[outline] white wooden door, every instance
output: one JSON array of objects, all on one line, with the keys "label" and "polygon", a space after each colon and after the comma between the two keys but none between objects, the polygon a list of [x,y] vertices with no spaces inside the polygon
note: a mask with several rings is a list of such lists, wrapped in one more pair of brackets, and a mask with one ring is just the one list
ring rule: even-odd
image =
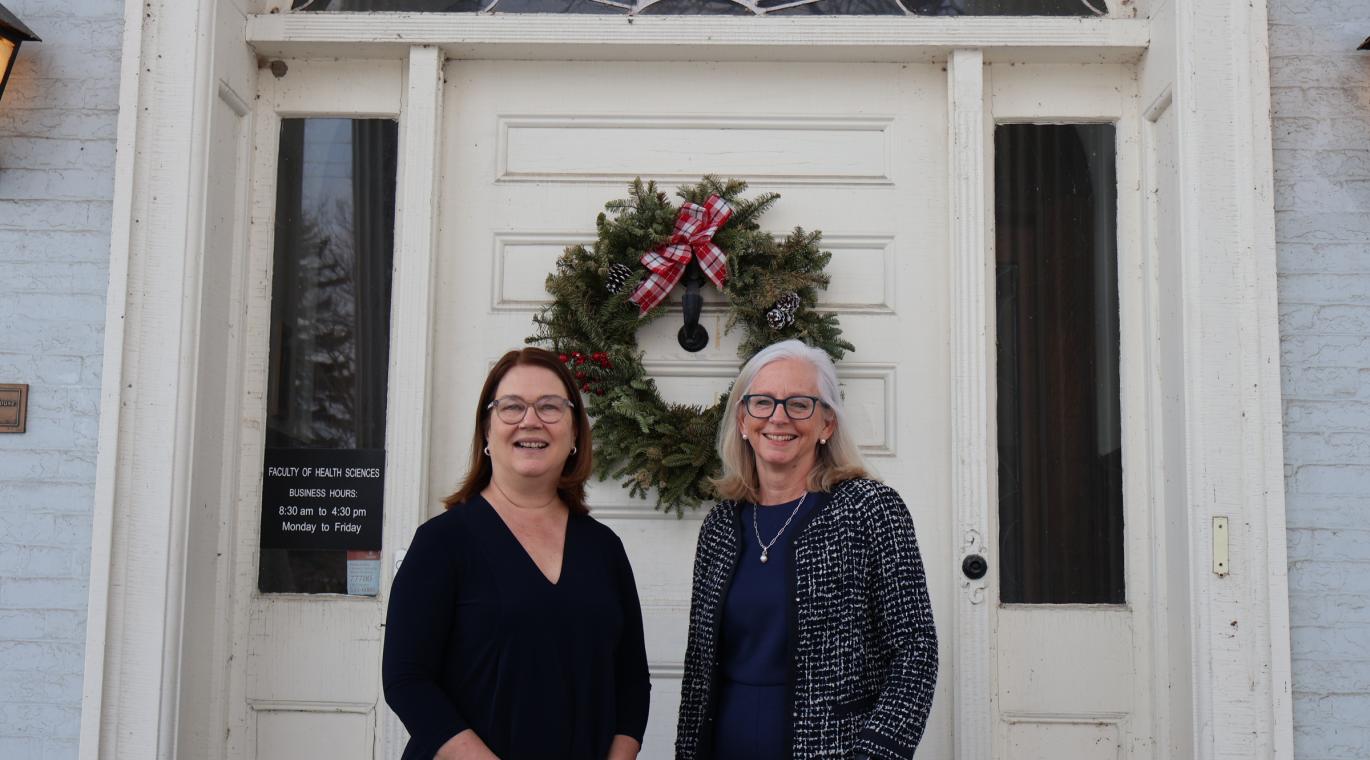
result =
[{"label": "white wooden door", "polygon": [[[606,200],[621,197],[633,176],[659,180],[670,190],[707,172],[747,179],[755,192],[775,190],[784,195],[763,224],[780,234],[798,225],[823,230],[825,246],[834,252],[826,306],[839,314],[845,334],[858,348],[838,366],[856,434],[871,462],[907,500],[922,541],[944,653],[955,646],[951,624],[953,583],[948,528],[946,77],[939,65],[452,62],[447,65],[436,316],[430,504],[453,489],[467,459],[474,401],[491,361],[532,333],[531,316],[546,298],[542,283],[564,245],[594,240],[594,220]],[[644,609],[653,691],[644,758],[672,757],[695,540],[702,511],[683,520],[655,511],[612,482],[591,488],[592,513],[618,533],[629,549]],[[679,311],[663,317],[638,335],[663,394],[672,400],[712,403],[738,369],[735,338],[720,335],[726,313],[714,307],[703,319],[716,340],[700,355],[685,353],[675,341]],[[950,679],[944,672],[921,757],[951,756]]]}]

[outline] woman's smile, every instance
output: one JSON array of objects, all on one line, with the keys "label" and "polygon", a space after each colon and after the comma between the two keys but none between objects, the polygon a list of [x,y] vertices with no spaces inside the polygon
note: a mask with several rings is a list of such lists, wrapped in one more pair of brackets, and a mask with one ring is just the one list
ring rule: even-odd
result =
[{"label": "woman's smile", "polygon": [[[742,432],[750,442],[757,457],[757,467],[762,470],[777,468],[807,472],[812,465],[819,442],[831,434],[833,424],[831,414],[821,408],[805,419],[791,419],[784,404],[777,404],[769,418],[758,418],[741,409],[738,413],[738,423]],[[815,369],[802,359],[782,359],[767,365],[757,372],[750,386],[749,393],[767,395],[779,400],[794,396],[815,397],[819,394]]]},{"label": "woman's smile", "polygon": [[496,412],[489,415],[487,432],[493,468],[503,475],[542,478],[558,476],[574,445],[575,435],[573,415],[566,409],[555,422],[549,423],[539,417],[536,407],[538,399],[561,398],[566,391],[555,373],[543,367],[519,365],[509,370],[499,384],[495,392],[496,399],[516,398],[524,405],[523,416],[516,422],[505,422]]}]

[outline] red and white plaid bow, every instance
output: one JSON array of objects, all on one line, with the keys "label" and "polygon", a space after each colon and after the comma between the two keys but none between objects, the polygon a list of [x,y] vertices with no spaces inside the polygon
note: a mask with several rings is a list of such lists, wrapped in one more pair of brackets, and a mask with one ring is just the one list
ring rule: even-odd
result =
[{"label": "red and white plaid bow", "polygon": [[640,262],[652,273],[634,292],[628,300],[640,306],[640,316],[664,300],[683,275],[692,257],[697,258],[705,275],[721,290],[727,278],[725,253],[712,241],[713,235],[732,217],[733,211],[727,202],[717,195],[712,195],[703,207],[688,201],[682,206],[671,238],[668,243],[643,255]]}]

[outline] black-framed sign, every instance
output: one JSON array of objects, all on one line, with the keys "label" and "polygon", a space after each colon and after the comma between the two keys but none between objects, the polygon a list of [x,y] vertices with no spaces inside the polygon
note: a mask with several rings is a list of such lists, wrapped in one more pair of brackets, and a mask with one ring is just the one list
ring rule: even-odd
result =
[{"label": "black-framed sign", "polygon": [[268,448],[265,453],[263,472],[261,547],[267,549],[355,550],[380,550],[382,546],[384,468],[385,451],[381,449],[298,449]]}]

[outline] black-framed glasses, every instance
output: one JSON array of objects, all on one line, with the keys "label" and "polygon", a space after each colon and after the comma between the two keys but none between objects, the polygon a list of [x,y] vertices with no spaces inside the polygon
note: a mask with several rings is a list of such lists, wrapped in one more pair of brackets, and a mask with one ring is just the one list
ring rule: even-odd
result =
[{"label": "black-framed glasses", "polygon": [[779,399],[766,394],[747,394],[742,397],[743,405],[749,415],[759,419],[770,419],[778,408],[784,407],[787,417],[791,420],[803,420],[812,417],[816,409],[823,404],[820,398],[814,396],[800,395]]},{"label": "black-framed glasses", "polygon": [[491,401],[487,406],[487,410],[493,410],[498,418],[506,424],[517,424],[523,421],[530,406],[536,415],[543,423],[552,424],[559,422],[564,416],[567,410],[574,407],[574,402],[560,396],[546,395],[531,403],[517,396],[506,396]]}]

